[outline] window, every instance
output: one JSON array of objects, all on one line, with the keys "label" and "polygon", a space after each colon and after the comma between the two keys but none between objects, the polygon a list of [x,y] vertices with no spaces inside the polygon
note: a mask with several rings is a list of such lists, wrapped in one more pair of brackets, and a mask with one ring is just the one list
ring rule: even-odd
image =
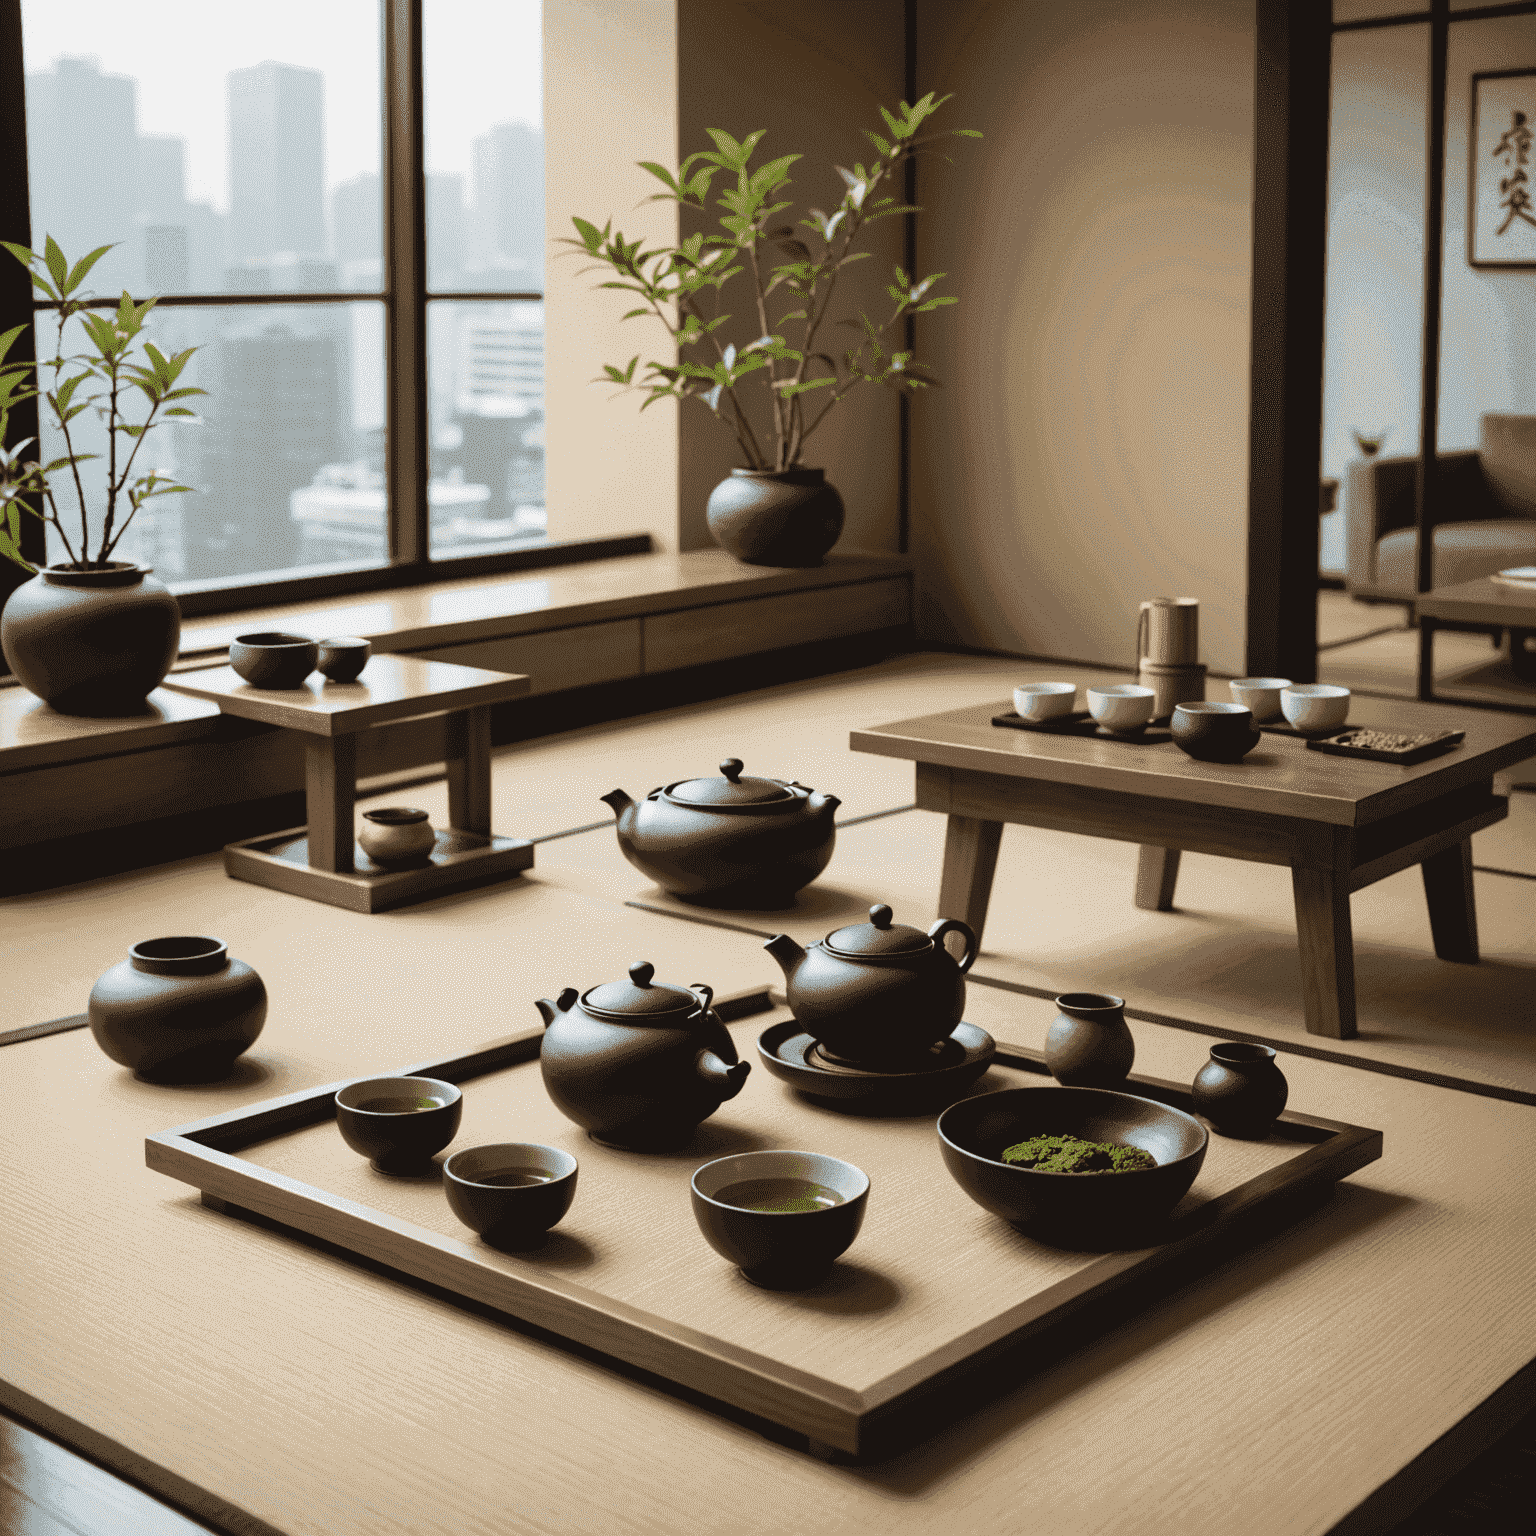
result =
[{"label": "window", "polygon": [[[155,566],[192,613],[566,558],[548,541],[543,492],[543,202],[540,3],[525,0],[268,0],[259,8],[208,7],[203,1],[21,0],[32,245],[52,233],[72,258],[115,241],[89,282],[98,295],[164,296],[150,324],[161,348],[199,346],[187,378],[208,390],[199,424],[163,428],[146,441],[154,461],[197,489],[142,513],[119,552]],[[37,309],[39,355],[52,355],[52,311]],[[44,452],[63,452],[44,427]]]}]

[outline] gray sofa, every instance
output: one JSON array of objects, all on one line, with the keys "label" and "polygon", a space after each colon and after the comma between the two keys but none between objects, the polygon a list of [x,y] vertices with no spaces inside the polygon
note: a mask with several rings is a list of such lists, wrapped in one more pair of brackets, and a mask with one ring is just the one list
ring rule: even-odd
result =
[{"label": "gray sofa", "polygon": [[[1536,564],[1536,415],[1488,414],[1481,416],[1477,450],[1445,453],[1438,457],[1441,491],[1439,519],[1434,531],[1434,586],[1441,587],[1481,577],[1513,565]],[[1369,598],[1411,597],[1416,591],[1414,509],[1417,455],[1353,461],[1347,469],[1345,505],[1346,585],[1352,595]]]}]

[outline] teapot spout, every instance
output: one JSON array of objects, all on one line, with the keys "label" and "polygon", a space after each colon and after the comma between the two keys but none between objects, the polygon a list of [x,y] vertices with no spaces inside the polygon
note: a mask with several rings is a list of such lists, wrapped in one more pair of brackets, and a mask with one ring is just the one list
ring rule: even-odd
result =
[{"label": "teapot spout", "polygon": [[600,797],[601,801],[609,805],[613,810],[617,818],[621,818],[626,811],[633,808],[634,803],[626,791],[620,788],[609,792]]},{"label": "teapot spout", "polygon": [[700,1079],[712,1086],[722,1102],[736,1096],[740,1091],[750,1070],[750,1063],[740,1062],[728,1064],[712,1051],[707,1050],[700,1053],[697,1062],[697,1072]]},{"label": "teapot spout", "polygon": [[837,796],[820,792],[815,792],[806,803],[808,810],[814,813],[826,815],[830,818],[840,806],[842,802]]},{"label": "teapot spout", "polygon": [[535,1005],[542,1017],[546,1028],[554,1022],[557,1017],[568,1012],[580,995],[575,988],[566,988],[561,993],[558,1000],[540,999],[536,1000]]},{"label": "teapot spout", "polygon": [[789,935],[781,933],[768,940],[763,946],[778,962],[786,977],[790,977],[805,958],[806,953],[802,946]]}]

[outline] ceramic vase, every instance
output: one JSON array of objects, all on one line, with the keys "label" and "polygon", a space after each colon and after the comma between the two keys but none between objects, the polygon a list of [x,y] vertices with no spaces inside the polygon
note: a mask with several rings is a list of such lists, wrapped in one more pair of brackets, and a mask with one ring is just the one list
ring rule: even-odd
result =
[{"label": "ceramic vase", "polygon": [[1133,1066],[1135,1051],[1134,1041],[1124,1017],[1124,999],[1103,994],[1069,993],[1055,999],[1059,1012],[1046,1037],[1045,1054],[1048,1068],[1059,1083],[1073,1087],[1115,1088],[1122,1084]]},{"label": "ceramic vase", "polygon": [[1275,1051],[1264,1045],[1225,1041],[1211,1048],[1210,1058],[1194,1079],[1191,1091],[1195,1109],[1223,1135],[1251,1139],[1263,1139],[1283,1110],[1288,1098],[1288,1083],[1275,1062]]},{"label": "ceramic vase", "polygon": [[712,491],[707,504],[707,525],[718,543],[742,563],[780,567],[812,567],[819,564],[841,535],[846,511],[837,489],[825,483],[823,469],[757,470],[738,467]]},{"label": "ceramic vase", "polygon": [[363,812],[363,825],[359,833],[359,844],[372,862],[387,869],[416,867],[425,863],[436,844],[436,835],[426,811],[402,807],[390,807]]},{"label": "ceramic vase", "polygon": [[151,578],[150,568],[128,562],[112,562],[102,569],[75,570],[62,566],[46,567],[12,593],[0,618],[0,647],[11,670],[24,687],[63,714],[86,716],[125,716],[143,711],[147,695],[163,681],[177,655],[181,626],[178,602],[163,584]]},{"label": "ceramic vase", "polygon": [[174,936],[141,941],[130,949],[129,958],[101,975],[91,990],[88,1006],[89,1025],[96,1042],[107,1056],[150,1081],[207,1082],[227,1075],[236,1059],[259,1037],[266,1016],[267,998],[263,981],[249,965],[230,958],[223,940],[207,936]]}]

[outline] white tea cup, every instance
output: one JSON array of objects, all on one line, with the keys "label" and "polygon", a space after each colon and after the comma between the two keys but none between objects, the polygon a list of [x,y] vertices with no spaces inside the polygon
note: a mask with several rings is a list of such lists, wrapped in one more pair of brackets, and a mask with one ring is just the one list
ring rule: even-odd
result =
[{"label": "white tea cup", "polygon": [[1256,724],[1277,721],[1282,717],[1282,691],[1293,686],[1290,679],[1267,677],[1232,679],[1229,685],[1233,701],[1249,708]]},{"label": "white tea cup", "polygon": [[1281,692],[1281,707],[1286,720],[1299,732],[1324,732],[1342,727],[1347,719],[1351,694],[1347,687],[1315,683],[1289,686]]},{"label": "white tea cup", "polygon": [[1072,714],[1076,699],[1077,688],[1074,683],[1057,681],[1027,683],[1013,690],[1014,708],[1019,717],[1031,723],[1042,723]]},{"label": "white tea cup", "polygon": [[1152,717],[1155,694],[1153,689],[1131,684],[1091,687],[1086,691],[1090,715],[1102,726],[1114,734],[1133,735],[1143,730]]}]

